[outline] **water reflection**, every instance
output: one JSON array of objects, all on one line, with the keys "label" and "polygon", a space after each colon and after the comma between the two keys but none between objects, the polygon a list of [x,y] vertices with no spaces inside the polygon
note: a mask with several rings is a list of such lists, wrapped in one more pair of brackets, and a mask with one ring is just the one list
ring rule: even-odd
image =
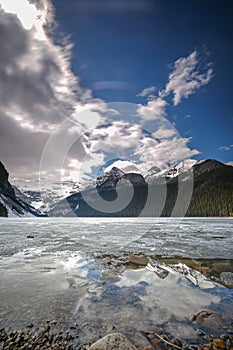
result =
[{"label": "water reflection", "polygon": [[197,335],[195,330],[197,326],[191,322],[192,316],[200,310],[214,310],[229,318],[232,311],[233,290],[226,288],[210,277],[217,268],[219,272],[226,271],[231,272],[232,263],[228,261],[196,261],[192,259],[157,259],[141,255],[103,256],[88,258],[78,254],[63,251],[54,256],[44,255],[38,251],[37,258],[31,258],[29,253],[22,259],[21,255],[7,259],[14,259],[8,265],[8,269],[2,269],[1,273],[0,296],[1,300],[0,315],[0,328],[10,325],[19,328],[31,322],[39,324],[55,318],[58,322],[58,327],[68,328],[75,323],[79,325],[77,331],[81,340],[85,341],[95,339],[97,333],[105,334],[114,330],[123,332],[135,337],[139,330],[152,331],[158,327],[163,327],[172,334],[182,333],[182,338],[194,339]]}]

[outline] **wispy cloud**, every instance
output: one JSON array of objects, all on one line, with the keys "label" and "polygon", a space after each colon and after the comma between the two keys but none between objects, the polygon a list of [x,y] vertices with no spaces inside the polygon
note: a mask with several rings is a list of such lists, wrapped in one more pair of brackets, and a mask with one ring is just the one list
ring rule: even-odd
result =
[{"label": "wispy cloud", "polygon": [[152,93],[156,91],[156,88],[153,86],[146,88],[142,90],[139,94],[135,95],[138,97],[142,97],[151,96]]},{"label": "wispy cloud", "polygon": [[[169,104],[166,99],[171,92],[173,95],[173,105],[176,106],[185,98],[187,98],[203,86],[209,83],[213,76],[213,69],[209,66],[212,64],[204,64],[199,56],[197,51],[194,51],[186,57],[182,57],[175,61],[172,72],[169,74],[168,81],[165,86],[165,87],[158,91],[158,96],[151,95],[155,90],[154,86],[146,88],[139,94],[136,96],[147,97],[147,103],[143,105],[139,104],[137,112],[139,117],[144,121],[153,120],[164,117],[166,114],[166,109]],[[183,118],[190,118],[190,115],[187,115]]]},{"label": "wispy cloud", "polygon": [[[175,123],[169,125],[166,120],[166,110],[169,105],[167,97],[171,94],[173,95],[173,105],[177,106],[183,99],[187,98],[203,86],[209,83],[213,76],[213,70],[210,64],[204,64],[196,50],[186,57],[182,57],[176,60],[164,88],[159,91],[157,96],[150,95],[155,91],[155,87],[150,87],[143,90],[138,96],[147,98],[146,104],[139,104],[137,110],[137,114],[143,125],[149,121],[159,122],[160,126],[152,134],[153,140],[149,137],[142,139],[135,152],[144,166],[157,164],[161,167],[165,166],[170,162],[181,160],[188,156],[191,157],[201,153],[196,149],[191,149],[189,146],[190,138],[182,138],[177,132],[174,127]],[[192,115],[187,115],[183,118],[190,118]]]},{"label": "wispy cloud", "polygon": [[207,65],[203,65],[197,51],[193,51],[189,56],[180,58],[176,60],[174,64],[173,71],[169,74],[169,78],[164,90],[160,92],[161,97],[164,97],[171,93],[173,94],[173,103],[176,107],[181,101],[183,99],[188,97],[201,87],[209,83],[213,76],[213,69]]},{"label": "wispy cloud", "polygon": [[229,144],[231,145],[224,145],[219,147],[219,150],[228,151],[232,149],[233,148],[233,144]]}]

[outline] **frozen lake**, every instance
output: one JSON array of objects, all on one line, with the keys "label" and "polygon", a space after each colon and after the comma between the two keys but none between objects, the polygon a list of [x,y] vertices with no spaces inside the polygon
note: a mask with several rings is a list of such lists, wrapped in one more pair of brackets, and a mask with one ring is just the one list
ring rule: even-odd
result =
[{"label": "frozen lake", "polygon": [[[73,252],[78,252],[84,255],[92,255],[98,252],[110,253],[117,253],[125,251],[130,252],[141,252],[147,254],[188,257],[193,258],[232,258],[233,240],[233,218],[179,218],[175,219],[167,218],[156,219],[140,218],[54,218],[50,219],[46,218],[22,219],[1,218],[0,223],[0,257],[13,256],[17,253],[19,261],[21,256],[37,255],[48,256],[63,252],[69,254]],[[26,235],[34,235],[34,240],[26,239]]]}]

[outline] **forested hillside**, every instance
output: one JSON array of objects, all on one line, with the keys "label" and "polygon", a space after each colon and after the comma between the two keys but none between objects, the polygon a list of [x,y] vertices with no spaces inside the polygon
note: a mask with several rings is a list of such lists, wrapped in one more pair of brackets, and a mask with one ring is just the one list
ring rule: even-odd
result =
[{"label": "forested hillside", "polygon": [[[186,216],[233,216],[233,166],[227,166],[221,163],[214,161],[206,161],[202,169],[198,166],[194,167],[194,189],[191,202]],[[210,166],[206,171],[201,171],[206,165]],[[211,168],[211,165],[214,163],[215,167]]]},{"label": "forested hillside", "polygon": [[[185,216],[229,216],[233,215],[233,167],[224,164],[214,160],[207,160],[199,164],[193,166],[193,191],[190,204]],[[81,192],[68,197],[56,205],[49,214],[51,216],[100,216],[137,216],[141,215],[146,216],[159,216],[170,217],[173,213],[174,206],[177,200],[178,188],[178,177],[166,179],[167,192],[165,204],[161,211],[161,199],[159,196],[150,201],[150,206],[143,210],[147,202],[148,186],[146,183],[134,184],[134,195],[130,203],[123,209],[117,212],[110,213],[93,209],[96,205],[97,201],[95,194],[96,189],[90,189],[85,192],[85,199],[88,199],[88,205],[83,197]],[[117,194],[114,187],[110,188],[99,188],[99,193],[104,200],[111,202],[117,198]],[[156,193],[162,193],[161,186],[159,179],[153,184]],[[183,181],[190,181],[190,173],[181,174]],[[182,208],[182,200],[180,206],[180,210],[177,215],[184,215]],[[118,193],[124,197],[124,187]],[[127,197],[124,202],[127,203]]]}]

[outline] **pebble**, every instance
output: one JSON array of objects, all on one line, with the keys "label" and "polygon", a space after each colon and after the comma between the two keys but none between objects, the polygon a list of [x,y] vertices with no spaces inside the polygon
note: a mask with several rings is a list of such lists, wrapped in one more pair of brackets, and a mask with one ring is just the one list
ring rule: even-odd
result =
[{"label": "pebble", "polygon": [[[111,333],[92,344],[88,343],[82,344],[79,335],[79,328],[75,332],[76,326],[69,327],[74,331],[72,333],[59,331],[55,332],[55,328],[49,326],[52,324],[57,324],[56,319],[51,322],[47,323],[43,326],[37,328],[32,324],[28,325],[25,330],[14,331],[11,329],[0,329],[0,350],[47,350],[51,349],[66,350],[110,350],[114,349],[119,350],[134,350],[138,349],[149,350],[155,349],[162,350],[170,350],[170,347],[152,333],[153,337],[146,336],[149,343],[151,343],[141,348],[134,337],[134,346],[122,333]],[[233,337],[230,332],[226,331],[218,337],[212,335],[208,335],[200,329],[197,329],[198,334],[206,336],[200,338],[195,345],[182,343],[177,333],[177,338],[169,338],[169,336],[164,334],[163,329],[158,329],[157,331],[161,338],[174,344],[185,350],[233,350]],[[203,339],[208,339],[209,343],[204,345]],[[151,333],[140,332],[144,336]],[[96,338],[98,337],[98,332],[95,332]],[[227,328],[233,330],[230,326]]]},{"label": "pebble", "polygon": [[34,330],[32,330],[33,326],[28,328],[30,329],[25,332],[15,331],[8,331],[8,332],[4,329],[0,329],[0,350],[31,350],[29,349],[38,350],[55,349],[64,350],[68,349],[70,350],[75,349],[73,346],[73,339],[75,338],[68,333],[58,335],[56,334],[50,333],[50,326],[47,325],[46,327]]}]

